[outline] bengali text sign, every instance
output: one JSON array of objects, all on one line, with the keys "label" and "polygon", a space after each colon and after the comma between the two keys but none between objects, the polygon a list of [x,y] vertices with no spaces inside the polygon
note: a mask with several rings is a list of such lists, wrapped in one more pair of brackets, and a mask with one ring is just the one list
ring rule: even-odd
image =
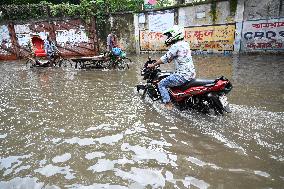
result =
[{"label": "bengali text sign", "polygon": [[242,41],[243,47],[244,49],[252,51],[257,50],[284,50],[284,18],[280,18],[278,19],[261,20],[253,21],[248,21],[244,22],[242,36]]},{"label": "bengali text sign", "polygon": [[[199,27],[195,27],[185,28],[185,40],[189,42],[192,50],[201,50],[230,51],[234,51],[234,45],[235,25],[232,24],[230,25],[205,26]],[[150,50],[154,51],[167,50],[167,48],[164,44],[165,38],[161,32],[150,32],[147,30],[143,31],[140,31],[140,46],[141,50]]]}]

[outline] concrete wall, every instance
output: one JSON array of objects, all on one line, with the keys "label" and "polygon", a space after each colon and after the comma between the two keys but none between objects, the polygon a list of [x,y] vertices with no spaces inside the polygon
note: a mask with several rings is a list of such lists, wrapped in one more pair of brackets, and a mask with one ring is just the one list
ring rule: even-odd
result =
[{"label": "concrete wall", "polygon": [[281,8],[280,4],[282,0],[246,0],[245,3],[244,8],[245,6],[244,15],[244,21],[248,20],[265,19],[275,18],[280,17],[279,13],[281,12]]},{"label": "concrete wall", "polygon": [[169,7],[168,9],[150,10],[139,13],[132,13],[128,12],[111,14],[104,25],[100,25],[97,32],[95,20],[92,21],[92,25],[86,27],[81,20],[60,20],[23,23],[8,23],[0,25],[0,59],[15,58],[23,56],[22,54],[27,51],[26,44],[30,33],[49,33],[57,43],[61,50],[67,55],[75,55],[84,56],[96,54],[106,51],[106,39],[111,29],[114,29],[121,47],[128,53],[139,53],[163,51],[167,49],[164,45],[164,37],[161,32],[168,26],[175,24],[183,25],[185,28],[185,39],[190,42],[193,53],[217,53],[262,52],[284,52],[283,43],[284,39],[284,19],[283,0],[238,0],[237,10],[234,16],[230,14],[230,0],[219,0],[217,4],[216,12],[217,18],[214,23],[212,19],[211,8],[211,3],[205,3],[197,5],[189,4],[178,6]]},{"label": "concrete wall", "polygon": [[[222,0],[224,1],[217,1],[217,5],[216,12],[217,18],[215,22],[212,21],[211,7],[210,3],[195,5],[189,4],[186,6],[174,7],[157,11],[155,10],[134,15],[135,25],[135,34],[136,46],[137,53],[142,53],[150,51],[163,51],[167,49],[163,43],[165,39],[162,34],[162,30],[151,30],[151,25],[156,24],[149,19],[150,15],[155,14],[159,23],[164,21],[158,17],[167,18],[167,22],[172,22],[184,26],[185,30],[185,39],[189,42],[194,53],[228,53],[251,52],[284,52],[284,24],[283,19],[284,15],[283,6],[283,0],[238,0],[237,10],[233,16],[230,10],[230,1]],[[174,13],[174,18],[164,16],[168,10]],[[186,1],[190,3],[194,1]]]},{"label": "concrete wall", "polygon": [[115,30],[117,34],[119,46],[123,49],[128,53],[136,53],[135,48],[134,23],[134,18],[132,13],[124,13],[122,14],[115,14],[111,15],[110,20],[111,18],[113,23],[112,25]]},{"label": "concrete wall", "polygon": [[[157,23],[161,23],[164,19],[168,23],[170,22],[184,26],[185,30],[185,39],[189,42],[194,53],[211,53],[215,52],[228,53],[235,51],[234,44],[235,46],[235,37],[236,25],[234,19],[230,12],[230,6],[229,1],[219,1],[216,10],[217,19],[213,22],[211,11],[211,3],[194,6],[178,7],[167,10],[146,12],[135,15],[135,21],[136,19],[135,28],[136,42],[140,43],[137,52],[158,51],[163,51],[168,48],[163,44],[165,39],[162,34],[163,30],[161,29],[152,30],[150,25],[156,25],[149,19],[152,14],[156,15],[156,19]],[[167,12],[172,12],[173,16],[166,16]],[[145,18],[145,22],[140,21]]]},{"label": "concrete wall", "polygon": [[1,47],[0,52],[0,60],[10,59],[14,59],[22,57],[25,57],[29,54],[30,50],[28,46],[30,41],[31,34],[36,34],[40,35],[42,39],[45,39],[48,34],[51,38],[51,39],[55,41],[57,46],[63,55],[70,56],[78,56],[93,55],[98,53],[97,46],[97,41],[95,28],[94,24],[86,27],[80,19],[74,19],[70,20],[61,20],[45,21],[47,20],[39,21],[31,21],[27,23],[10,23],[1,25],[0,30],[1,35],[0,40]]}]

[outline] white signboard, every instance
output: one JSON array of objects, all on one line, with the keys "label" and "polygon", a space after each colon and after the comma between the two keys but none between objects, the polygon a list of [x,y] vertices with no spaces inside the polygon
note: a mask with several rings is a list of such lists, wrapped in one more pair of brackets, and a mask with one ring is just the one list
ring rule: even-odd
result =
[{"label": "white signboard", "polygon": [[152,32],[162,32],[167,29],[173,26],[174,24],[174,13],[172,12],[169,12],[165,13],[155,14],[149,15],[149,31]]},{"label": "white signboard", "polygon": [[251,21],[245,21],[243,24],[242,39],[242,43],[244,47],[244,49],[253,51],[272,50],[279,50],[283,51],[284,49],[284,18],[280,18],[278,19],[261,20]]},{"label": "white signboard", "polygon": [[56,39],[58,44],[62,45],[66,45],[67,43],[71,44],[75,45],[73,44],[84,42],[88,42],[88,37],[84,29],[72,29],[68,30],[56,30]]},{"label": "white signboard", "polygon": [[6,54],[7,52],[3,49],[2,48],[2,44],[5,48],[9,48],[13,45],[12,44],[9,33],[8,27],[5,25],[1,25],[0,28],[0,54],[3,54],[1,53]]},{"label": "white signboard", "polygon": [[146,14],[142,13],[138,15],[138,20],[139,24],[144,24],[146,22],[145,15]]}]

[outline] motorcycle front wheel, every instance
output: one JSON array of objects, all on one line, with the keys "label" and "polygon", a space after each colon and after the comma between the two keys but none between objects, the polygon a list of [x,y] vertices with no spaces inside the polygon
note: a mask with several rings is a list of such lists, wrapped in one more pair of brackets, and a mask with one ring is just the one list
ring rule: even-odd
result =
[{"label": "motorcycle front wheel", "polygon": [[26,62],[26,66],[27,68],[31,68],[35,66],[35,61],[31,59],[28,59]]}]

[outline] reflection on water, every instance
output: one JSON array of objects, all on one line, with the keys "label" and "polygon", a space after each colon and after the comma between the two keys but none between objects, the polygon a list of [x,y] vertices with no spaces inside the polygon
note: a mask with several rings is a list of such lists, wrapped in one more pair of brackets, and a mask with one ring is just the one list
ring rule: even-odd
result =
[{"label": "reflection on water", "polygon": [[[283,140],[284,126],[283,85],[284,58],[279,56],[202,56],[194,57],[198,77],[207,78],[215,78],[223,75],[232,81],[234,88],[229,97],[233,112],[224,116],[204,115],[193,111],[165,110],[159,102],[153,102],[148,98],[142,100],[136,92],[135,85],[141,82],[140,69],[147,57],[143,55],[138,57],[133,57],[134,63],[130,65],[130,70],[123,71],[113,70],[79,70],[71,68],[36,68],[32,69],[26,68],[23,62],[0,62],[0,188],[18,188],[29,189],[46,188],[50,189],[69,188],[177,188],[279,188],[284,185],[284,155]],[[160,66],[164,70],[173,70],[172,64]],[[153,55],[156,59],[160,55]]]}]

